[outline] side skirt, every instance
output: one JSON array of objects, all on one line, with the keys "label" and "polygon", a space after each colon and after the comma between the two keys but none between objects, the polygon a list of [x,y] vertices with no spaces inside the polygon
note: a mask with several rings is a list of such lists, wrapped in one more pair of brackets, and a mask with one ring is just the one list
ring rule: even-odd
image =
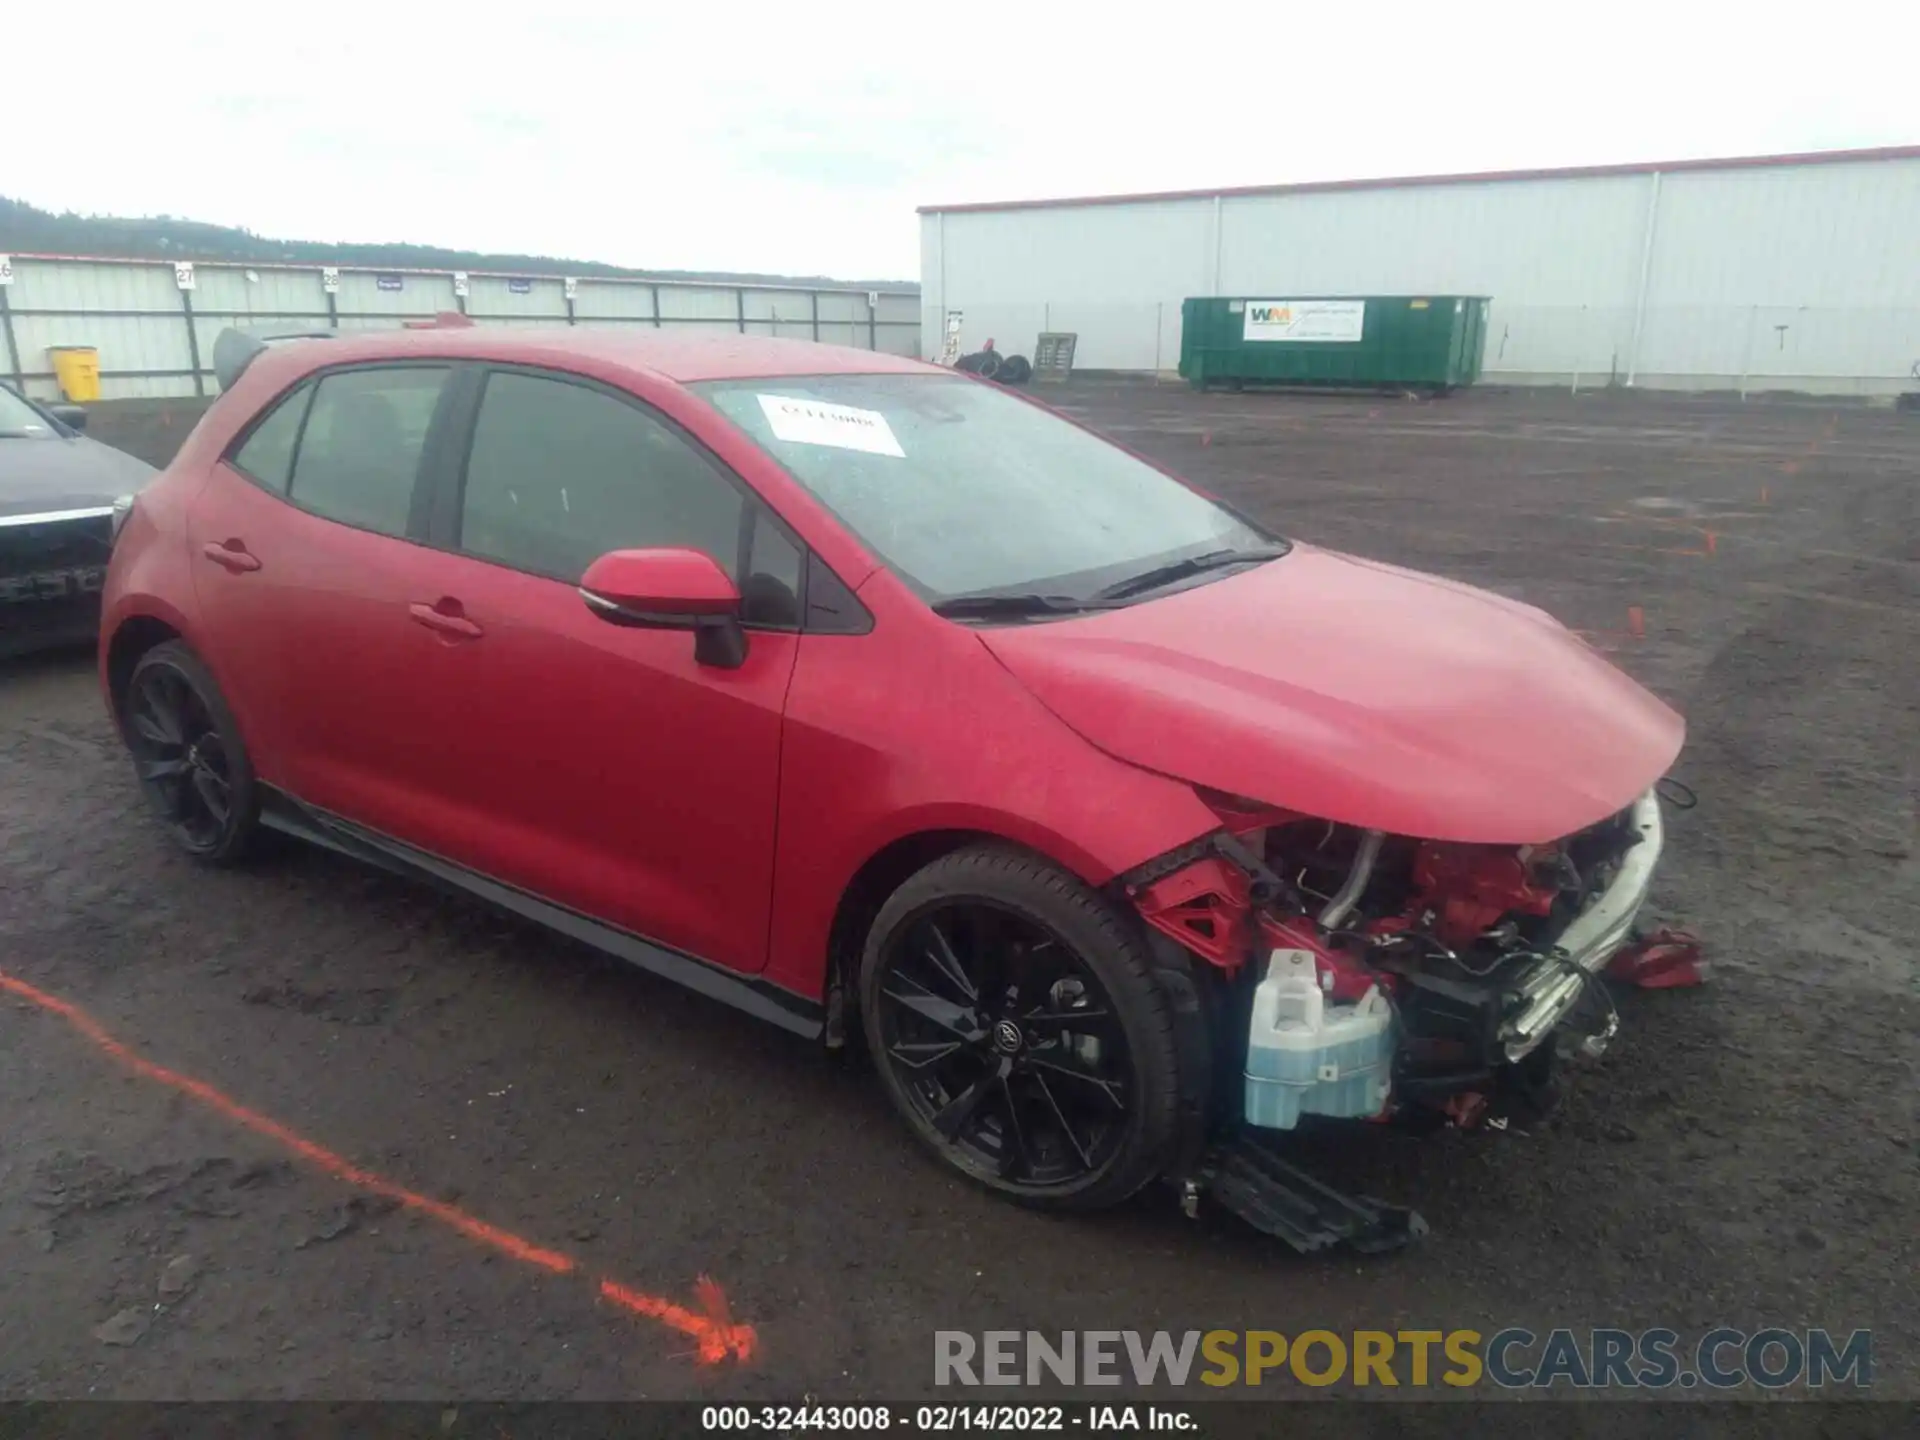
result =
[{"label": "side skirt", "polygon": [[764,981],[744,976],[612,926],[312,806],[270,786],[262,785],[261,821],[269,827],[408,878],[421,880],[487,901],[616,958],[663,977],[809,1039],[819,1039],[824,1032],[825,1010],[823,1004]]}]

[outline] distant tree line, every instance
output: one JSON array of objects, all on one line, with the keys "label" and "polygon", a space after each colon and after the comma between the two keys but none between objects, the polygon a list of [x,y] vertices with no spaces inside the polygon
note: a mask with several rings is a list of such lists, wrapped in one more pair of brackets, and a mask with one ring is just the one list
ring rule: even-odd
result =
[{"label": "distant tree line", "polygon": [[370,269],[462,270],[672,280],[900,287],[899,281],[835,280],[822,276],[789,276],[743,272],[691,270],[639,270],[595,262],[539,256],[479,252],[408,243],[336,243],[265,238],[248,230],[162,215],[140,218],[54,213],[0,195],[0,253],[55,253],[119,258],[330,265]]}]

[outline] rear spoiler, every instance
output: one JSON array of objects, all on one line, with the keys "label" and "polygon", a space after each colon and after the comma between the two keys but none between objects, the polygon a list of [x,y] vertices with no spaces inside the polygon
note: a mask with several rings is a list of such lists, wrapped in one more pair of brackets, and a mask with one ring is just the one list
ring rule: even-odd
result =
[{"label": "rear spoiler", "polygon": [[225,328],[217,336],[212,350],[213,370],[221,392],[229,391],[257,356],[270,345],[298,340],[338,338],[338,330],[312,326],[279,328]]}]

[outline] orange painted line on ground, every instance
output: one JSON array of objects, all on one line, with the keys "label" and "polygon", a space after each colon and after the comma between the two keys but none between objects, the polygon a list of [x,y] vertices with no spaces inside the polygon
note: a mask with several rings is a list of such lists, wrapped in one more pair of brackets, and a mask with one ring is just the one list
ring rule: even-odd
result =
[{"label": "orange painted line on ground", "polygon": [[[431,1217],[469,1239],[523,1263],[556,1274],[577,1274],[578,1262],[563,1253],[540,1246],[476,1218],[457,1207],[428,1197],[365,1169],[237,1101],[210,1084],[147,1060],[122,1043],[82,1008],[0,970],[0,988],[66,1021],[74,1030],[132,1073],[195,1099],[221,1116],[277,1143],[329,1176]],[[693,1338],[700,1363],[713,1365],[731,1356],[744,1362],[754,1355],[758,1337],[752,1325],[732,1321],[722,1287],[703,1275],[696,1281],[697,1311],[603,1278],[596,1283],[599,1295],[629,1312],[649,1318]]]},{"label": "orange painted line on ground", "polygon": [[716,1364],[731,1355],[743,1362],[751,1360],[757,1347],[757,1335],[752,1326],[733,1322],[722,1289],[707,1277],[701,1275],[696,1282],[696,1293],[701,1309],[696,1312],[656,1297],[629,1289],[611,1280],[601,1280],[599,1290],[605,1299],[632,1312],[653,1319],[692,1337],[697,1343],[696,1357],[704,1364]]},{"label": "orange painted line on ground", "polygon": [[146,1060],[121,1043],[82,1009],[0,971],[0,986],[65,1019],[73,1028],[133,1073],[188,1095],[227,1118],[278,1143],[317,1168],[346,1183],[390,1199],[403,1206],[427,1214],[476,1241],[529,1264],[561,1275],[573,1271],[576,1264],[565,1255],[533,1245],[471,1216],[457,1208],[408,1189],[354,1165],[342,1157],[231,1099],[213,1086]]}]

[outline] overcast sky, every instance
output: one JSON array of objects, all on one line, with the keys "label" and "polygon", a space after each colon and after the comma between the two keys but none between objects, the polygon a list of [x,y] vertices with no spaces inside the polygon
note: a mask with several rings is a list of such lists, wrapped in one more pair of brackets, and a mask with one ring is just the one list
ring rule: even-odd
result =
[{"label": "overcast sky", "polygon": [[918,278],[917,204],[1920,142],[1920,3],[1789,5],[1471,5],[1137,4],[1054,5],[997,0],[747,6],[724,3],[505,6],[140,4],[98,0],[85,6],[15,5],[0,24],[9,135],[0,145],[0,192],[48,208],[120,214],[170,213],[297,239],[419,242],[669,268],[737,269],[856,278]]}]

